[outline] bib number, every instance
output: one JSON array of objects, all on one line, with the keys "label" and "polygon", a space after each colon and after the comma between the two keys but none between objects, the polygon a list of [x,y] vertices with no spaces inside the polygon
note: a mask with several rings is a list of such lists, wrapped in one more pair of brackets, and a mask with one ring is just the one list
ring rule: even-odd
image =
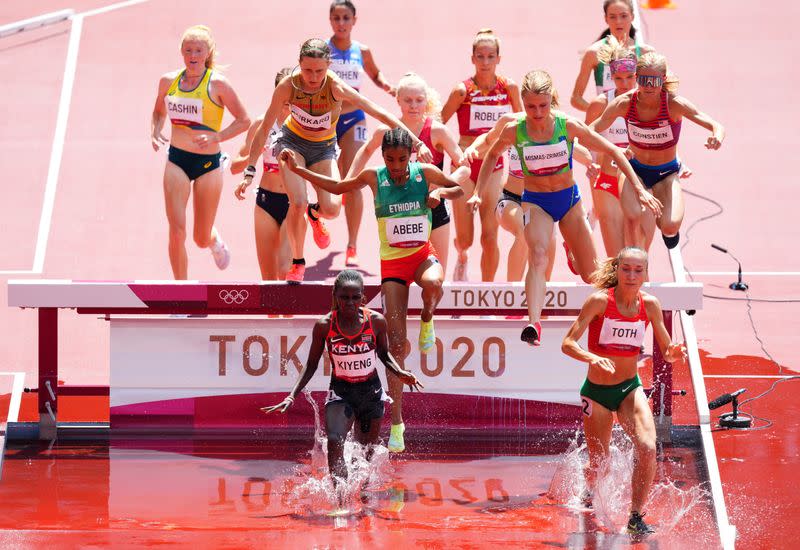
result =
[{"label": "bib number", "polygon": [[427,216],[412,216],[414,217],[390,218],[386,218],[386,230],[388,243],[391,247],[402,248],[410,248],[422,246],[428,241],[429,233],[429,224]]},{"label": "bib number", "polygon": [[291,114],[293,119],[302,127],[308,130],[326,130],[331,128],[331,111],[318,116],[311,115],[296,105],[291,105]]},{"label": "bib number", "polygon": [[511,111],[511,105],[480,105],[472,104],[470,107],[470,130],[486,130],[490,129],[498,122],[502,115]]}]

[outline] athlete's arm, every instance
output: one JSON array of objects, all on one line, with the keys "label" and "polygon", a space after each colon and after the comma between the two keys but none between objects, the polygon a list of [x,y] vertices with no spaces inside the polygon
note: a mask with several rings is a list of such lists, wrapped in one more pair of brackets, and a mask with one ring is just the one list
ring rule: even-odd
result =
[{"label": "athlete's arm", "polygon": [[[273,126],[279,115],[283,107],[291,98],[291,87],[290,76],[287,76],[279,83],[274,92],[270,103],[259,126],[254,133],[247,161],[247,166],[255,166],[256,163],[263,150],[269,130]],[[252,182],[253,176],[246,174],[242,183],[248,185]]]},{"label": "athlete's arm", "polygon": [[376,312],[372,312],[372,316],[371,320],[376,339],[376,354],[387,369],[387,373],[390,371],[400,379],[405,384],[409,386],[412,391],[415,389],[420,390],[424,387],[422,383],[418,381],[414,374],[400,367],[396,360],[390,353],[389,348],[387,330],[387,325],[384,316]]},{"label": "athlete's arm", "polygon": [[324,350],[325,340],[330,327],[330,317],[327,315],[315,323],[312,333],[312,339],[306,364],[300,374],[300,376],[294,387],[283,401],[276,405],[263,407],[259,409],[265,413],[270,413],[275,411],[284,412],[291,406],[299,393],[304,389],[315,373],[318,367],[319,361]]},{"label": "athlete's arm", "polygon": [[497,140],[492,144],[483,161],[472,197],[468,199],[467,204],[477,209],[481,202],[481,193],[486,183],[490,178],[498,159],[506,149],[514,144],[516,139],[516,123],[508,123],[501,133]]},{"label": "athlete's arm", "polygon": [[329,192],[333,194],[340,195],[350,191],[356,190],[371,184],[376,185],[376,169],[367,169],[360,172],[354,177],[345,179],[340,181],[330,177],[318,174],[298,165],[296,161],[295,152],[285,148],[279,155],[279,161],[283,163],[288,169],[297,174],[316,187]]},{"label": "athlete's arm", "polygon": [[231,162],[230,170],[232,174],[237,174],[242,172],[246,166],[251,145],[258,127],[263,119],[263,115],[261,115],[252,122],[248,130],[245,141],[239,151],[237,156]]},{"label": "athlete's arm", "polygon": [[662,310],[658,299],[654,296],[643,293],[641,296],[644,301],[645,308],[648,318],[652,324],[655,338],[658,344],[663,357],[666,361],[671,363],[683,359],[686,355],[684,347],[679,344],[672,342],[670,336],[665,327],[664,323]]},{"label": "athlete's arm", "polygon": [[463,157],[463,153],[455,137],[447,126],[437,121],[434,121],[431,129],[431,139],[434,146],[439,146],[448,156],[451,160],[451,163],[454,168],[461,164]]},{"label": "athlete's arm", "polygon": [[346,177],[351,178],[363,170],[372,154],[381,146],[383,136],[388,129],[387,127],[382,125],[377,128],[372,134],[369,140],[359,148],[354,157]]},{"label": "athlete's arm", "polygon": [[362,44],[361,50],[364,70],[376,86],[382,89],[391,95],[396,97],[396,89],[385,78],[375,63],[371,50],[366,46]]},{"label": "athlete's arm", "polygon": [[590,103],[589,101],[585,116],[585,122],[588,126],[602,115],[608,104],[608,98],[604,93],[596,97]]},{"label": "athlete's arm", "polygon": [[598,133],[605,131],[611,126],[617,117],[624,117],[628,108],[630,100],[630,96],[626,94],[615,98],[612,102],[607,105],[600,116],[591,123],[587,122],[592,130]]},{"label": "athlete's arm", "polygon": [[507,79],[507,87],[509,95],[509,99],[511,103],[513,113],[520,112],[524,109],[523,108],[519,86],[511,79]]},{"label": "athlete's arm", "polygon": [[415,150],[418,158],[422,162],[429,162],[432,158],[431,154],[426,145],[396,117],[388,111],[379,106],[356,91],[351,87],[337,78],[333,82],[334,95],[340,100],[345,100],[354,105],[361,107],[365,112],[391,128],[402,128],[409,132]]},{"label": "athlete's arm", "polygon": [[154,151],[158,151],[160,147],[166,145],[169,140],[163,135],[162,131],[167,118],[166,108],[164,99],[169,88],[176,75],[175,73],[167,73],[160,78],[158,88],[157,95],[151,119],[151,144]]},{"label": "athlete's arm", "polygon": [[225,128],[218,132],[211,134],[204,134],[208,136],[205,141],[202,134],[193,137],[193,142],[203,147],[207,145],[207,141],[219,143],[232,138],[248,130],[250,123],[250,119],[243,105],[235,91],[228,80],[224,76],[216,74],[211,82],[211,87],[213,94],[217,96],[216,101],[227,109],[235,119]]},{"label": "athlete's arm", "polygon": [[598,63],[597,53],[591,46],[584,54],[578,76],[577,75],[570,101],[571,105],[575,108],[581,111],[586,111],[589,105],[583,96],[590,78],[592,72]]},{"label": "athlete's arm", "polygon": [[499,136],[507,124],[516,121],[519,112],[503,114],[495,125],[486,133],[480,135],[467,147],[464,153],[465,161],[471,162],[479,159],[483,157],[488,149]]},{"label": "athlete's arm", "polygon": [[441,116],[442,123],[446,124],[449,120],[456,112],[459,107],[463,102],[466,95],[466,87],[463,82],[459,82],[451,92],[446,102],[442,107]]},{"label": "athlete's arm", "polygon": [[720,148],[725,138],[725,130],[722,124],[716,121],[707,114],[697,109],[697,107],[688,100],[680,96],[676,96],[671,100],[670,112],[673,113],[672,106],[678,106],[677,113],[687,118],[693,122],[710,131],[712,134],[707,140],[705,146],[709,149],[716,150]]},{"label": "athlete's arm", "polygon": [[[429,185],[429,194],[428,207],[435,208],[442,198],[452,200],[457,199],[465,194],[458,181],[444,174],[437,166],[430,164],[423,164],[422,168],[425,178]],[[432,186],[436,188],[431,189]]]},{"label": "athlete's arm", "polygon": [[577,318],[569,329],[562,342],[562,352],[568,356],[611,373],[615,372],[615,367],[613,361],[582,349],[578,342],[593,319],[604,314],[607,303],[607,296],[601,291],[591,295],[584,304]]},{"label": "athlete's arm", "polygon": [[570,118],[566,121],[569,138],[578,138],[580,142],[590,149],[611,156],[619,168],[625,175],[627,179],[635,188],[641,205],[652,211],[657,218],[661,215],[662,203],[644,188],[622,150],[611,143],[577,119]]}]

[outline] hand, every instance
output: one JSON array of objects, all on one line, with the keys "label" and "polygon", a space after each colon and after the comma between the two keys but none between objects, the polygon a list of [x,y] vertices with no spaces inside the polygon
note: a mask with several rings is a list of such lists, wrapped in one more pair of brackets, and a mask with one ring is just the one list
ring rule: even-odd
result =
[{"label": "hand", "polygon": [[294,398],[289,394],[282,402],[278,404],[273,406],[269,406],[260,408],[260,410],[266,414],[269,414],[276,411],[283,413],[293,404]]},{"label": "hand", "polygon": [[615,366],[613,362],[609,359],[605,357],[601,357],[597,356],[596,359],[590,362],[590,366],[593,367],[598,368],[609,373],[615,373]]},{"label": "hand", "polygon": [[415,389],[420,392],[425,386],[418,380],[414,374],[409,371],[400,371],[398,377],[402,382],[403,384],[408,385],[411,391]]},{"label": "hand", "polygon": [[686,352],[685,347],[679,344],[670,344],[667,348],[666,352],[664,356],[665,361],[671,363],[682,360],[686,357]]},{"label": "hand", "polygon": [[417,152],[417,161],[424,163],[430,163],[433,159],[432,153],[428,147],[423,143],[421,143]]},{"label": "hand", "polygon": [[599,175],[600,171],[600,164],[592,163],[587,166],[586,173],[587,178],[590,182],[594,182]]},{"label": "hand", "polygon": [[469,145],[463,152],[463,156],[460,165],[463,166],[470,167],[472,162],[480,160],[480,156],[475,148]]},{"label": "hand", "polygon": [[392,97],[396,97],[397,93],[397,91],[395,87],[388,83],[384,83],[382,87],[385,92],[389,93]]},{"label": "hand", "polygon": [[481,203],[481,198],[477,194],[473,194],[467,201],[466,203],[468,207],[472,212],[476,212],[478,210]]},{"label": "hand", "polygon": [[235,192],[236,199],[243,200],[247,199],[245,193],[247,188],[253,180],[245,178],[236,188]]},{"label": "hand", "polygon": [[297,172],[298,166],[296,157],[294,151],[287,149],[283,149],[279,155],[279,160],[285,163],[287,167],[290,171]]},{"label": "hand", "polygon": [[687,165],[685,163],[681,163],[681,167],[679,173],[679,178],[681,179],[685,179],[690,177],[694,174],[693,173],[692,169]]},{"label": "hand", "polygon": [[650,193],[644,190],[639,194],[639,201],[642,206],[647,209],[651,210],[656,218],[659,218],[661,215],[663,204]]},{"label": "hand", "polygon": [[441,189],[437,188],[429,192],[426,203],[428,207],[432,209],[438,207],[441,201],[440,193],[441,195]]},{"label": "hand", "polygon": [[713,135],[706,140],[705,148],[712,150],[718,150],[721,146],[724,138]]},{"label": "hand", "polygon": [[219,142],[218,134],[214,133],[202,133],[193,137],[192,141],[202,149],[206,149],[211,145]]},{"label": "hand", "polygon": [[154,151],[158,151],[161,146],[165,146],[169,141],[161,132],[157,132],[151,136],[151,144],[154,150]]},{"label": "hand", "polygon": [[635,154],[633,150],[629,147],[624,150],[624,154],[628,161],[635,157]]}]

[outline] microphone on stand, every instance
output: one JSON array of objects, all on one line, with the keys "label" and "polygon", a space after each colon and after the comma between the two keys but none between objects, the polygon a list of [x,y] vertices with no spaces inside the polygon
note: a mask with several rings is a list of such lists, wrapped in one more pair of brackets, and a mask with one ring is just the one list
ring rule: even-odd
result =
[{"label": "microphone on stand", "polygon": [[729,288],[733,290],[744,291],[748,290],[749,287],[748,284],[742,281],[742,269],[741,264],[737,258],[730,253],[727,249],[715,244],[711,244],[711,247],[715,249],[728,255],[736,261],[738,265],[738,276],[737,281],[730,284]]}]

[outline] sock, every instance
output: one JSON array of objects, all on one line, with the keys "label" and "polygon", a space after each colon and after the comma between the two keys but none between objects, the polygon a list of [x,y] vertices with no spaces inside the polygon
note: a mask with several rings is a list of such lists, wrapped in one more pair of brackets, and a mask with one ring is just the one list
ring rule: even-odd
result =
[{"label": "sock", "polygon": [[304,258],[301,258],[297,259],[293,259],[292,262],[293,265],[305,265],[306,262],[305,262]]},{"label": "sock", "polygon": [[319,216],[315,216],[312,212],[313,211],[319,211],[319,203],[309,203],[307,211],[309,218],[313,221],[317,221]]},{"label": "sock", "polygon": [[667,236],[662,234],[663,240],[668,249],[672,249],[676,247],[679,243],[680,235],[681,234],[677,233],[673,236]]}]

